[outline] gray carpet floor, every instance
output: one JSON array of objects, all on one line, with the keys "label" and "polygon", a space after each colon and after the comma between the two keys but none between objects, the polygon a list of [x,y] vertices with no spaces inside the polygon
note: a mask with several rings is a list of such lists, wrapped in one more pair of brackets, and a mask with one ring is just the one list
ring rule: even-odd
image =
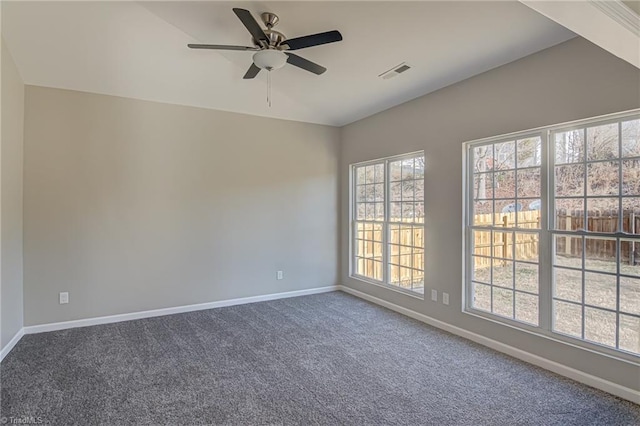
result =
[{"label": "gray carpet floor", "polygon": [[329,293],[190,313],[25,336],[0,365],[1,417],[32,418],[45,424],[68,425],[192,425],[203,424],[240,425],[351,425],[640,425],[640,406],[633,404],[501,354],[341,292]]}]

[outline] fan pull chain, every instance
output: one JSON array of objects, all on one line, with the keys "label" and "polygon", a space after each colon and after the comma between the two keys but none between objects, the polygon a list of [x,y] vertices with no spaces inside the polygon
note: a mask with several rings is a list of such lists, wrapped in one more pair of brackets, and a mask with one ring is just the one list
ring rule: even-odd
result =
[{"label": "fan pull chain", "polygon": [[267,74],[267,103],[270,108],[271,106],[271,71],[269,70]]}]

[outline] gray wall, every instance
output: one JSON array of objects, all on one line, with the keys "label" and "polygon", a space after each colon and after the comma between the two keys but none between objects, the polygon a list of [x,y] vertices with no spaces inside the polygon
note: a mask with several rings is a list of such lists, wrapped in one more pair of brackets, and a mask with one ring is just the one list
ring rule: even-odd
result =
[{"label": "gray wall", "polygon": [[[338,276],[338,132],[337,128],[64,90],[27,86],[25,117],[24,258],[25,326],[334,285]],[[70,291],[70,304],[58,305],[58,292]],[[276,270],[284,270],[284,280],[276,281]]]},{"label": "gray wall", "polygon": [[[640,389],[640,377],[637,366],[538,337],[489,321],[461,313],[462,297],[462,143],[469,140],[640,107],[640,71],[581,38],[577,38],[567,42],[344,127],[342,131],[341,158],[341,282],[347,286],[490,338],[636,390]],[[424,149],[426,158],[425,194],[426,214],[426,292],[435,289],[450,293],[450,305],[423,300],[350,278],[348,269],[349,203],[348,173],[349,164]]]},{"label": "gray wall", "polygon": [[4,347],[23,326],[23,174],[23,128],[24,106],[24,86],[10,53],[2,39],[1,53],[2,57],[1,78],[1,104],[0,189],[0,226],[1,232],[0,267],[0,347]]}]

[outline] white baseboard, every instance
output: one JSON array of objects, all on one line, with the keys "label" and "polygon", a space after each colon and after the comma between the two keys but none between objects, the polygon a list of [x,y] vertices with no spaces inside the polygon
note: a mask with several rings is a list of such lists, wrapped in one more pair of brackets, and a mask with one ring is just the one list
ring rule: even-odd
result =
[{"label": "white baseboard", "polygon": [[640,392],[572,368],[567,366],[530,353],[483,336],[444,322],[414,311],[345,286],[339,285],[339,290],[387,308],[435,327],[475,342],[529,363],[590,386],[604,391],[640,405]]},{"label": "white baseboard", "polygon": [[338,291],[338,286],[323,287],[279,293],[233,299],[197,304],[166,308],[123,314],[83,319],[53,323],[43,324],[24,327],[24,334],[33,334],[52,331],[96,325],[114,323],[133,320],[209,309],[260,302],[322,293],[334,291]]},{"label": "white baseboard", "polygon": [[21,339],[24,336],[25,332],[24,328],[21,328],[7,344],[0,351],[0,363],[5,357]]}]

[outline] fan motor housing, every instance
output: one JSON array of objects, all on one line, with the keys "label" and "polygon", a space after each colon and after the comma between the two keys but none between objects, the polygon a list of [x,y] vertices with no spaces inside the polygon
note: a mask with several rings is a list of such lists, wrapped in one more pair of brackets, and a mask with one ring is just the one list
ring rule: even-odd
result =
[{"label": "fan motor housing", "polygon": [[[278,46],[287,39],[281,32],[269,29],[263,30],[269,41],[269,46],[274,48]],[[262,47],[260,43],[253,38],[252,39],[252,43],[257,47]]]}]

